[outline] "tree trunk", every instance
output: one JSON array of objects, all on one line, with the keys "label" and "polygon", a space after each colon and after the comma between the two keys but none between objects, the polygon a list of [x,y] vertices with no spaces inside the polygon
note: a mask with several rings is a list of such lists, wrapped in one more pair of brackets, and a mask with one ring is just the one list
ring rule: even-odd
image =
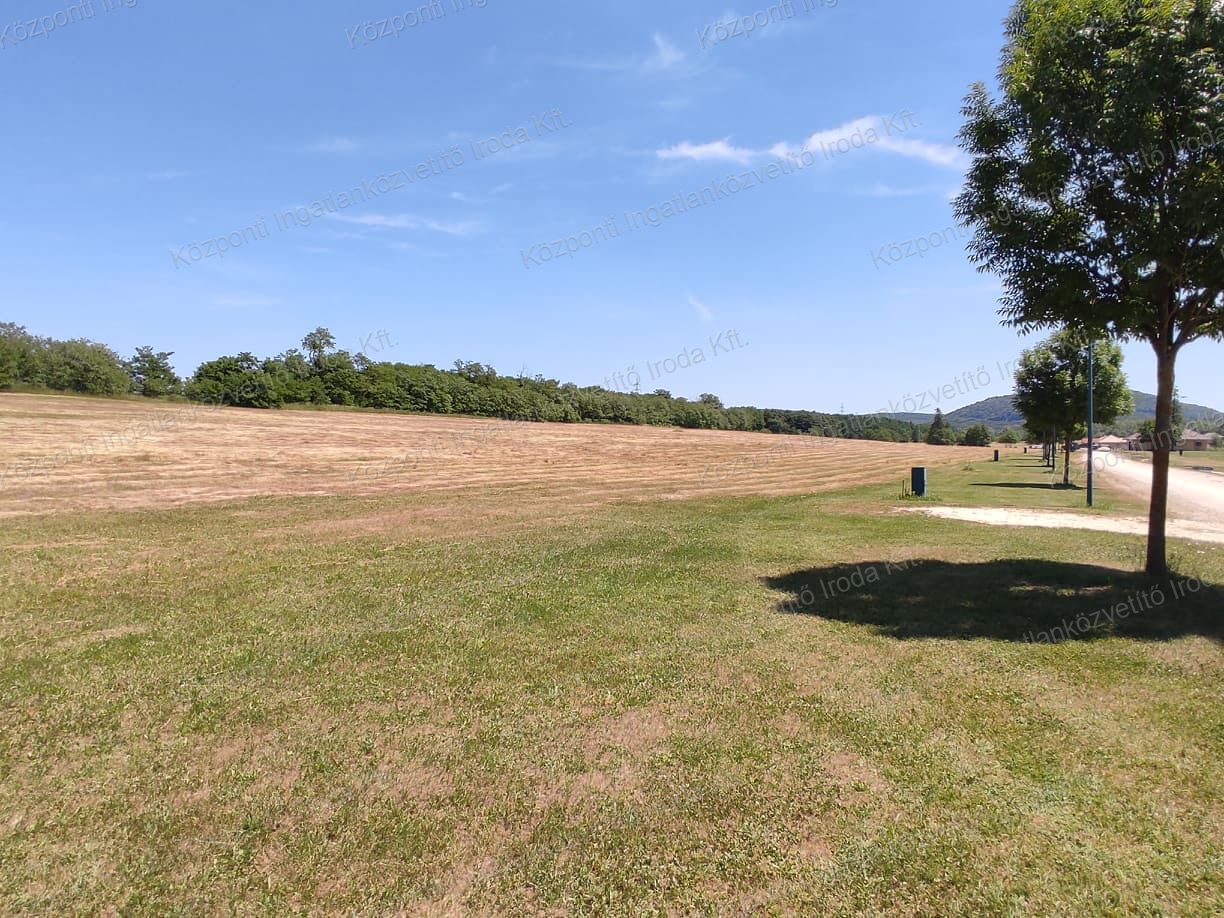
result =
[{"label": "tree trunk", "polygon": [[1168,575],[1166,536],[1170,458],[1174,443],[1172,431],[1176,351],[1165,344],[1157,344],[1158,382],[1155,429],[1153,440],[1153,471],[1146,567],[1146,573],[1156,578]]},{"label": "tree trunk", "polygon": [[1069,435],[1064,445],[1064,477],[1063,482],[1064,486],[1070,486],[1070,464],[1072,449],[1072,441]]}]

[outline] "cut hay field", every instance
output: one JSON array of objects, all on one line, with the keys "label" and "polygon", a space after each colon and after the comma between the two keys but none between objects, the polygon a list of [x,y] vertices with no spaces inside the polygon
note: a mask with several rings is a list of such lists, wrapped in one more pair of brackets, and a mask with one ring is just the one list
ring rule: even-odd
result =
[{"label": "cut hay field", "polygon": [[[1158,585],[1137,574],[1143,540],[1111,533],[989,527],[900,512],[900,479],[915,462],[932,465],[938,501],[1074,509],[1083,492],[1052,488],[1031,458],[968,450],[619,427],[564,427],[351,413],[209,411],[154,430],[148,421],[183,408],[68,398],[0,395],[0,914],[1132,915],[1216,915],[1224,901],[1224,548],[1174,540],[1178,577]],[[1101,513],[1133,512],[1129,497],[1104,492]],[[104,437],[148,427],[101,448]]]},{"label": "cut hay field", "polygon": [[0,476],[0,515],[83,509],[137,509],[268,496],[435,494],[478,491],[509,508],[527,500],[535,513],[544,504],[561,511],[583,509],[618,500],[667,499],[724,494],[781,494],[834,489],[857,483],[896,480],[898,492],[911,464],[945,466],[990,455],[986,449],[945,449],[916,445],[628,426],[570,425],[339,411],[266,411],[52,396],[0,395]]}]

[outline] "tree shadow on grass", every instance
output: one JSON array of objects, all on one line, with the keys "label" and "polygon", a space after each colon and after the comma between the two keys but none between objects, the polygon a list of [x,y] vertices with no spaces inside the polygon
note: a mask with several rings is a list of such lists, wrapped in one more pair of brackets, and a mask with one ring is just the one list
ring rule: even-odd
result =
[{"label": "tree shadow on grass", "polygon": [[1218,642],[1224,640],[1224,588],[1175,574],[1162,580],[1100,567],[1032,559],[965,564],[920,560],[900,563],[879,561],[802,570],[761,581],[770,588],[790,594],[777,611],[870,626],[879,634],[900,639],[992,639],[1005,641],[1050,643],[1120,636],[1160,642],[1188,635],[1203,635]]}]

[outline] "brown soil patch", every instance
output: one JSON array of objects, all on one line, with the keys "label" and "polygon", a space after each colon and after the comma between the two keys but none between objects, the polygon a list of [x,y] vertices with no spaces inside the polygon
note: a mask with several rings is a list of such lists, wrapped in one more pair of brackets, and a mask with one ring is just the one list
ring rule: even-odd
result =
[{"label": "brown soil patch", "polygon": [[647,758],[661,744],[669,732],[667,718],[656,711],[648,709],[633,709],[607,723],[589,736],[586,745],[587,758],[593,762],[602,761],[611,754],[622,751],[635,759]]},{"label": "brown soil patch", "polygon": [[855,805],[869,801],[876,802],[887,798],[891,786],[871,763],[852,753],[838,752],[826,757],[823,764],[826,772],[833,783],[840,788],[843,805]]},{"label": "brown soil patch", "polygon": [[381,763],[376,777],[366,789],[367,794],[374,797],[384,797],[400,802],[426,803],[449,796],[454,790],[453,777],[447,772],[417,759],[403,760],[387,758]]},{"label": "brown soil patch", "polygon": [[1143,649],[1154,660],[1161,665],[1180,670],[1188,675],[1198,677],[1217,672],[1224,668],[1224,649],[1207,638],[1197,637],[1190,637],[1167,643],[1155,643],[1144,645]]}]

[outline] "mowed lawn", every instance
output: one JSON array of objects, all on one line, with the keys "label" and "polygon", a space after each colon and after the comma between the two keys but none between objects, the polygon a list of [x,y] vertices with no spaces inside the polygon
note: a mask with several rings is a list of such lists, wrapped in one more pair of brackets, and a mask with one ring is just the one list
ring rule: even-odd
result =
[{"label": "mowed lawn", "polygon": [[[1198,592],[1162,585],[1160,605],[1141,575],[1142,539],[1096,533],[990,528],[896,512],[901,481],[829,494],[614,503],[580,517],[537,518],[517,490],[502,515],[485,512],[496,492],[256,499],[172,509],[63,513],[6,520],[0,538],[0,913],[231,913],[909,914],[1214,915],[1224,906],[1224,550],[1174,542],[1180,572]],[[942,471],[934,484],[962,503],[976,492],[1031,504],[1038,489],[979,486],[1042,474],[1019,462]],[[1139,611],[1052,645],[1025,639],[1139,597]],[[1083,494],[1050,490],[1040,505],[1075,506]]]}]

